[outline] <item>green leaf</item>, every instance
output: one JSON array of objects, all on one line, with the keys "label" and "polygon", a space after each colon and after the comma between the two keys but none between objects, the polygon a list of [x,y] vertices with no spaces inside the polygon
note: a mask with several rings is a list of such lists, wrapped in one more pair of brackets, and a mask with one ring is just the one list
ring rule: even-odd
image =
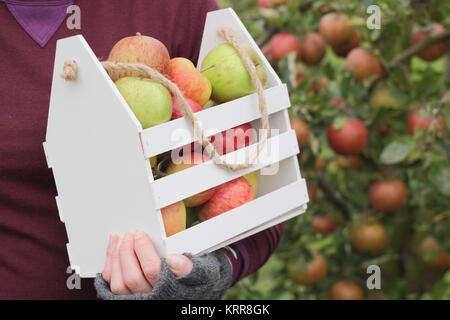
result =
[{"label": "green leaf", "polygon": [[413,139],[408,136],[404,136],[395,140],[386,146],[382,152],[380,158],[381,162],[384,164],[390,165],[398,163],[404,160],[410,154],[413,149],[415,145]]},{"label": "green leaf", "polygon": [[430,170],[429,175],[430,180],[441,193],[446,196],[450,196],[450,167],[446,166],[439,166],[441,167],[436,167]]}]

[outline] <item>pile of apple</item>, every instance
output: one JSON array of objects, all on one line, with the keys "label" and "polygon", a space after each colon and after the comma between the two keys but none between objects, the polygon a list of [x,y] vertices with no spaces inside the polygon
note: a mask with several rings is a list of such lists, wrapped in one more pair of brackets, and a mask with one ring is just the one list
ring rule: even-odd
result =
[{"label": "pile of apple", "polygon": [[[212,49],[203,60],[201,66],[202,71],[197,70],[190,60],[180,57],[170,58],[167,48],[158,39],[139,34],[124,38],[116,43],[109,54],[108,60],[114,62],[143,64],[155,69],[178,86],[193,112],[198,111],[251,94],[255,92],[250,76],[236,50],[229,44],[222,44]],[[254,199],[257,192],[257,174],[255,172],[197,194],[162,209],[162,213],[166,235],[170,236],[199,221],[204,221],[226,212]],[[134,71],[127,71],[120,74],[115,84],[144,129],[184,116],[182,106],[166,87]],[[214,135],[210,139],[219,154],[225,154],[254,143],[256,139],[255,129],[248,123]],[[187,153],[185,148],[178,159],[165,166],[165,174],[170,175],[200,163],[210,160],[204,153],[201,146],[193,144],[193,149]],[[255,65],[259,79],[265,86],[267,82],[266,71],[257,54],[251,47],[244,46]],[[154,157],[149,160],[153,169],[158,165],[158,157]]]}]

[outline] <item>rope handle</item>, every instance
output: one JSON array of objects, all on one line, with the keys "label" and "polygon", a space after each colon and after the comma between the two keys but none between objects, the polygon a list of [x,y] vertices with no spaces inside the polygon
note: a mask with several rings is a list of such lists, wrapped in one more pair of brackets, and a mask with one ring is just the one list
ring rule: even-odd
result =
[{"label": "rope handle", "polygon": [[[248,168],[252,165],[259,156],[261,151],[265,146],[267,142],[269,131],[269,120],[263,86],[257,75],[256,69],[252,61],[247,52],[236,39],[232,36],[227,28],[221,28],[218,33],[223,38],[236,49],[243,62],[245,67],[249,73],[252,82],[257,92],[261,117],[262,132],[255,151],[244,162],[239,164],[229,163],[222,159],[221,156],[205,134],[196,116],[189,106],[183,94],[177,85],[156,70],[148,66],[141,64],[122,63],[107,61],[100,62],[114,81],[121,77],[125,72],[133,71],[150,78],[154,81],[163,85],[174,95],[180,103],[185,117],[190,121],[193,126],[194,134],[211,157],[214,163],[232,171],[236,171]],[[75,80],[77,76],[77,63],[73,60],[69,60],[64,63],[63,73],[60,76],[66,80]]]}]

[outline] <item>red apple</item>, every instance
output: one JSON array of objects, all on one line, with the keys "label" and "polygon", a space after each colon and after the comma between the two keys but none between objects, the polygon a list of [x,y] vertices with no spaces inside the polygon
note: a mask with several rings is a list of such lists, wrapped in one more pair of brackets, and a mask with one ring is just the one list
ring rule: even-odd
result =
[{"label": "red apple", "polygon": [[355,80],[359,81],[367,78],[373,76],[383,76],[384,72],[384,67],[379,57],[372,53],[366,49],[358,47],[350,51],[346,59],[346,67],[352,70]]},{"label": "red apple", "polygon": [[[433,61],[443,56],[448,50],[448,41],[444,40],[433,45],[421,51],[418,55],[421,59],[428,61]],[[430,31],[416,30],[413,34],[412,40],[411,41],[412,45],[416,45],[424,41],[430,37],[432,37],[446,31],[444,27],[439,24],[433,24]]]},{"label": "red apple", "polygon": [[360,33],[357,31],[355,31],[354,35],[351,41],[347,44],[339,46],[336,46],[332,47],[335,54],[339,56],[344,57],[353,49],[358,47],[360,43]]},{"label": "red apple", "polygon": [[186,208],[184,203],[181,201],[161,209],[161,212],[163,220],[165,232],[167,237],[177,233],[186,229]]},{"label": "red apple", "polygon": [[373,206],[382,212],[387,213],[391,213],[399,210],[403,208],[407,202],[408,196],[408,192],[407,188],[403,182],[399,180],[388,180],[384,181],[378,181],[374,183],[370,186],[369,193],[370,200]]},{"label": "red apple", "polygon": [[272,7],[272,4],[279,3],[279,4],[284,3],[286,3],[286,0],[259,0],[257,3],[258,7],[263,8],[268,8]]},{"label": "red apple", "polygon": [[[172,96],[172,106],[173,108],[171,120],[179,118],[184,117],[183,109],[178,100],[175,96]],[[194,113],[202,110],[202,107],[196,102],[188,98],[186,98],[186,100],[189,105],[191,109]]]},{"label": "red apple", "polygon": [[354,36],[355,30],[349,23],[347,16],[343,14],[337,13],[328,13],[321,18],[319,25],[319,29],[320,33],[328,44],[332,46],[344,46],[351,42]]},{"label": "red apple", "polygon": [[297,140],[300,147],[303,148],[307,145],[309,139],[309,135],[310,133],[308,125],[306,124],[301,120],[297,118],[294,118],[290,120],[292,129],[294,129],[296,133]]},{"label": "red apple", "polygon": [[[172,162],[167,169],[166,173],[170,175],[183,170],[204,162],[208,161],[210,159],[201,153],[195,152],[191,152],[193,153],[184,154]],[[193,207],[198,206],[206,202],[215,194],[216,188],[212,188],[192,196],[183,200],[187,207]]]},{"label": "red apple", "polygon": [[286,32],[280,32],[273,36],[266,50],[268,58],[273,60],[278,61],[282,59],[292,52],[298,52],[300,48],[300,42],[298,38],[291,34]]},{"label": "red apple", "polygon": [[450,256],[440,244],[437,239],[432,236],[427,236],[423,241],[420,246],[419,251],[426,268],[430,271],[437,273],[440,273],[450,268]]},{"label": "red apple", "polygon": [[[170,57],[167,49],[163,43],[156,39],[148,36],[143,36],[138,33],[137,35],[124,38],[115,44],[110,53],[108,59],[109,61],[127,63],[138,63],[146,65],[155,69],[163,74],[167,73]],[[143,76],[136,72],[125,72],[118,77],[135,76]]]},{"label": "red apple", "polygon": [[356,119],[348,119],[341,127],[337,128],[332,124],[328,126],[327,132],[328,140],[330,147],[337,153],[345,155],[355,155],[359,153],[366,147],[368,138],[368,131],[364,124],[360,120]]},{"label": "red apple", "polygon": [[445,119],[441,116],[436,116],[433,120],[433,117],[420,114],[425,112],[418,109],[414,109],[416,110],[411,111],[408,116],[407,129],[408,134],[413,135],[416,130],[421,130],[426,131],[433,122],[433,129],[437,129],[438,131],[442,131],[445,127]]},{"label": "red apple", "polygon": [[343,100],[339,98],[331,98],[328,103],[329,105],[337,107],[344,105],[344,100]]},{"label": "red apple", "polygon": [[360,222],[352,226],[350,233],[351,233],[351,241],[356,250],[362,253],[379,254],[385,248],[389,241],[389,236],[387,231],[383,225],[377,222]]},{"label": "red apple", "polygon": [[219,154],[223,155],[248,146],[252,144],[256,141],[256,133],[254,129],[250,123],[246,123],[227,130],[217,134],[211,137],[210,140]]},{"label": "red apple", "polygon": [[328,295],[330,300],[364,300],[364,289],[358,284],[354,282],[343,280],[341,280],[336,282],[330,287]]},{"label": "red apple", "polygon": [[337,226],[337,222],[336,221],[333,217],[327,216],[317,216],[312,219],[311,223],[312,227],[315,232],[323,234],[327,234],[331,233],[335,230]]},{"label": "red apple", "polygon": [[218,186],[216,191],[212,197],[201,209],[199,213],[199,217],[200,221],[205,221],[240,206],[254,199],[255,197],[255,193],[253,188],[249,182],[243,177],[240,177],[219,186]]},{"label": "red apple", "polygon": [[306,263],[306,265],[299,267],[292,263],[288,264],[288,274],[291,279],[295,282],[299,284],[312,286],[317,284],[321,282],[327,275],[328,271],[328,265],[327,261],[324,256],[318,253],[314,253],[312,260]]},{"label": "red apple", "polygon": [[322,37],[319,33],[313,32],[309,32],[300,38],[300,48],[298,56],[304,63],[311,65],[317,65],[321,61],[324,56],[326,52],[326,44]]},{"label": "red apple", "polygon": [[209,100],[211,96],[212,88],[210,81],[199,71],[195,67],[191,61],[185,58],[178,57],[170,60],[168,70],[168,78],[176,84],[186,97],[196,102],[201,106],[205,105]]}]

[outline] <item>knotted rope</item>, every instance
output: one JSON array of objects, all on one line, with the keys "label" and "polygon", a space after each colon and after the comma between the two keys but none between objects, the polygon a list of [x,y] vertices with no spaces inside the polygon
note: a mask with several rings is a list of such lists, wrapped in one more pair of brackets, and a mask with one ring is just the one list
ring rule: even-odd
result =
[{"label": "knotted rope", "polygon": [[[132,71],[141,74],[166,87],[177,99],[180,103],[185,116],[193,126],[194,135],[201,143],[210,156],[214,163],[232,171],[236,171],[248,168],[255,162],[267,142],[269,131],[269,120],[263,86],[257,74],[256,68],[247,52],[237,40],[230,34],[229,30],[222,27],[219,31],[219,35],[235,48],[242,60],[251,78],[251,80],[258,94],[259,108],[261,115],[261,120],[262,132],[255,151],[242,163],[236,164],[226,162],[216,150],[214,146],[205,134],[198,120],[185,99],[185,98],[178,86],[156,70],[146,65],[105,61],[101,63],[112,79],[114,81],[121,77],[124,73]],[[67,80],[76,80],[77,63],[73,60],[69,60],[64,63],[64,68],[61,77]]]}]

